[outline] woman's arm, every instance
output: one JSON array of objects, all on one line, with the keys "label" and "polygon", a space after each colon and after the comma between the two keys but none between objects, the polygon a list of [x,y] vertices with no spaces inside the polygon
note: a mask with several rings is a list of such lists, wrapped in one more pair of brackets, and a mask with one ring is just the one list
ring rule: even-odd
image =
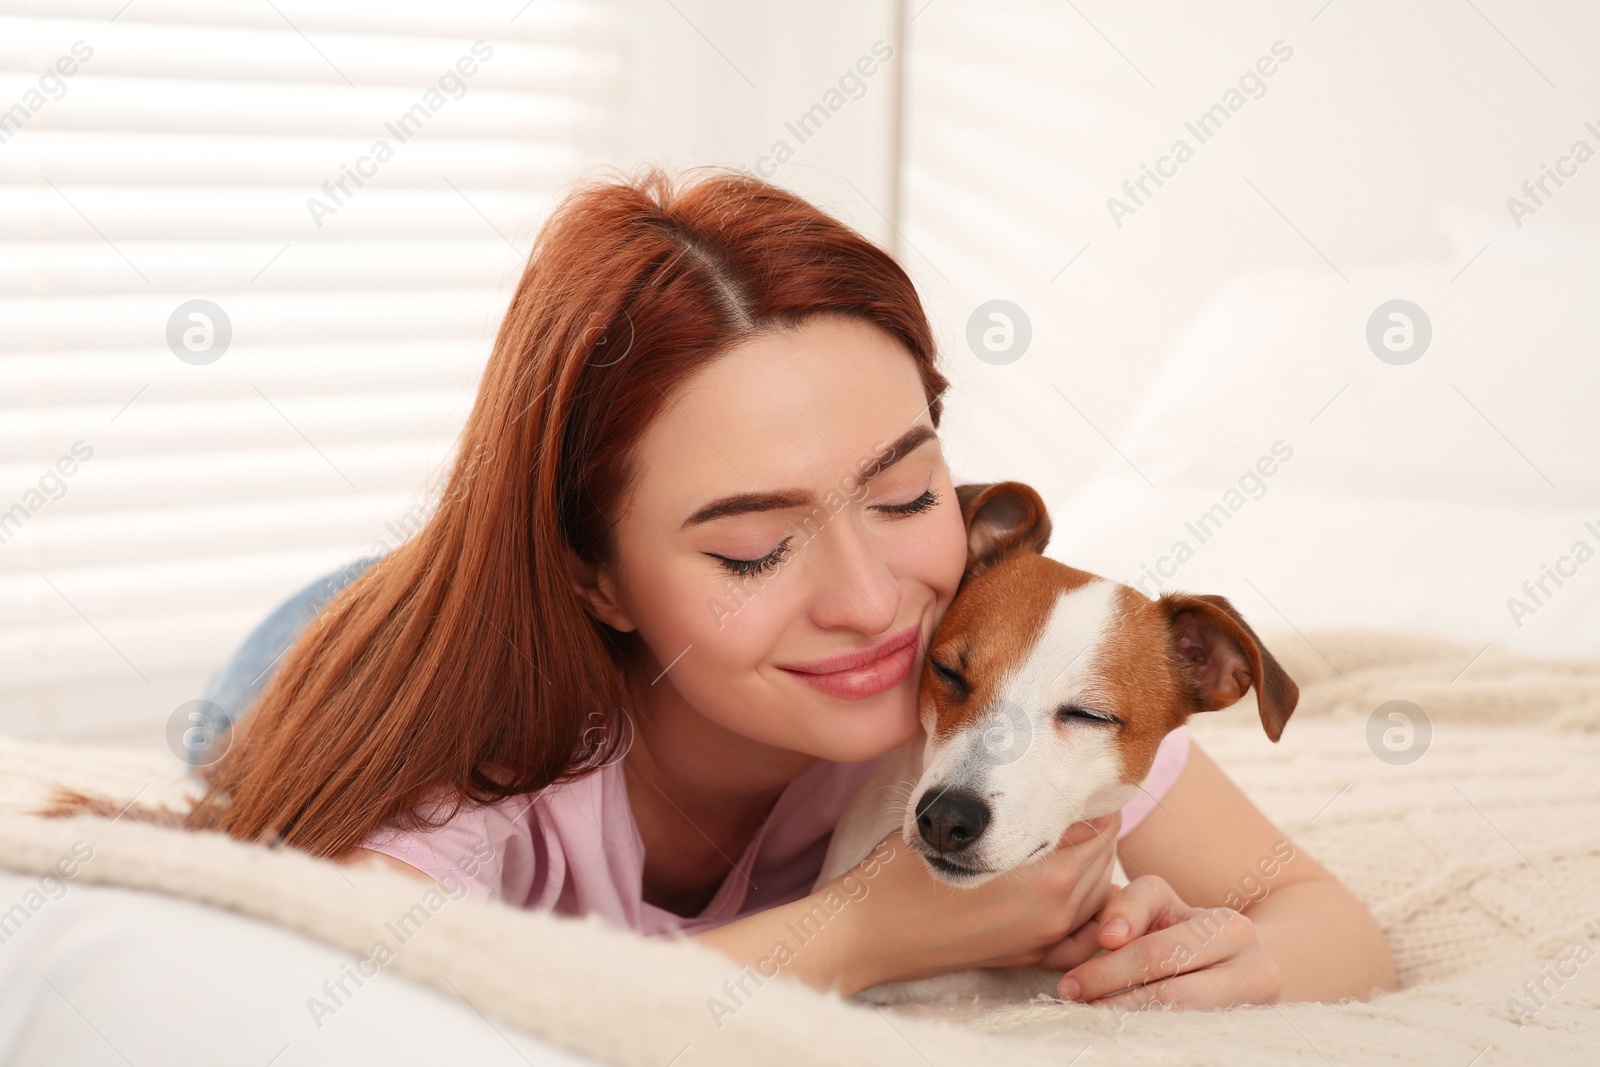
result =
[{"label": "woman's arm", "polygon": [[844,902],[835,914],[827,912],[826,890],[837,883],[831,883],[806,897],[735,920],[693,936],[694,941],[718,951],[755,971],[763,982],[782,973],[816,987],[847,996],[885,980],[871,952],[865,950],[870,932],[861,928],[858,902],[841,892],[837,897]]},{"label": "woman's arm", "polygon": [[[899,831],[889,834],[862,863],[802,899],[746,916],[694,936],[695,940],[746,965],[764,981],[782,974],[845,996],[884,982],[916,978],[971,966],[1021,966],[1052,963],[1063,952],[1078,960],[1084,952],[1077,944],[1062,945],[1069,935],[1103,907],[1113,892],[1109,877],[1120,814],[1071,826],[1053,851],[1008,878],[997,878],[975,889],[957,889],[935,880],[920,859],[904,847]],[[375,864],[432,882],[427,873],[379,852],[358,847],[347,862]]]},{"label": "woman's arm", "polygon": [[[1196,743],[1191,745],[1187,765],[1158,807],[1118,844],[1125,869],[1134,882],[1098,916],[1100,945],[1112,951],[1069,971],[1082,1000],[1094,1000],[1149,982],[1146,998],[1185,1007],[1217,1007],[1252,1001],[1333,1001],[1396,988],[1395,973],[1387,943],[1371,913],[1336,878],[1271,823]],[[1129,924],[1125,932],[1105,928],[1120,918]],[[1117,1000],[1138,1004],[1139,989]]]}]

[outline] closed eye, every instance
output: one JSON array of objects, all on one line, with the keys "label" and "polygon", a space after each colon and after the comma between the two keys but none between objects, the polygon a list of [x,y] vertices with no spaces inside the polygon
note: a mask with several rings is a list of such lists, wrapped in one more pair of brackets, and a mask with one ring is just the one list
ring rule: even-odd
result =
[{"label": "closed eye", "polygon": [[1075,720],[1101,725],[1122,726],[1122,721],[1116,716],[1078,705],[1064,704],[1056,709],[1056,719],[1060,722]]},{"label": "closed eye", "polygon": [[931,509],[938,504],[940,498],[938,493],[930,488],[919,496],[910,501],[899,504],[885,504],[875,505],[875,509],[883,513],[898,516],[917,514]]},{"label": "closed eye", "polygon": [[950,687],[960,699],[964,699],[970,691],[967,681],[959,671],[936,660],[929,659],[930,663],[938,677]]},{"label": "closed eye", "polygon": [[705,554],[718,562],[722,569],[736,576],[763,575],[780,567],[790,559],[793,537],[787,537],[765,556],[754,560],[732,558],[709,552]]}]

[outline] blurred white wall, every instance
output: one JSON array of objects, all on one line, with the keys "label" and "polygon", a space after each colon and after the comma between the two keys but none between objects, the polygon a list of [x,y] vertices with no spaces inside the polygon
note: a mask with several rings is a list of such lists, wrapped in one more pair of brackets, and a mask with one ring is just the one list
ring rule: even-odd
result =
[{"label": "blurred white wall", "polygon": [[[1477,268],[1525,259],[1572,224],[1600,222],[1600,162],[1586,166],[1519,231],[1504,202],[1581,137],[1600,150],[1584,121],[1600,122],[1600,7],[1579,2],[1511,3],[1232,0],[1219,4],[1086,2],[935,0],[909,27],[904,230],[914,250],[904,258],[940,312],[961,379],[974,474],[1010,471],[1063,491],[1081,483],[1109,452],[1102,437],[1040,380],[1054,380],[1100,431],[1115,440],[1157,367],[1205,300],[1239,271],[1300,266],[1333,278],[1363,265],[1426,262],[1444,284],[1482,251],[1458,285],[1471,285]],[[1033,349],[1026,361],[996,369],[966,358],[960,338],[971,309],[996,296],[1020,303],[1033,319]],[[1180,138],[1193,147],[1192,157],[1117,225],[1106,203],[1160,160]],[[1241,108],[1204,144],[1184,126],[1224,98],[1276,45],[1293,53],[1247,89]],[[985,451],[983,429],[1020,420],[1058,450],[1048,455]]]},{"label": "blurred white wall", "polygon": [[628,90],[619,165],[649,160],[678,169],[709,164],[740,166],[804,195],[885,245],[893,242],[899,188],[896,161],[900,81],[905,63],[893,0],[673,0],[630,0]]}]

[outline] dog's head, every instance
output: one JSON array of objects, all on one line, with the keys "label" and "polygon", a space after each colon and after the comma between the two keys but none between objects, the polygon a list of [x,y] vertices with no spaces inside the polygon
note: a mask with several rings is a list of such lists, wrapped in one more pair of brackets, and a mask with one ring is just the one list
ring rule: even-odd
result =
[{"label": "dog's head", "polygon": [[1070,824],[1117,811],[1136,794],[1163,738],[1194,713],[1227,708],[1254,686],[1265,733],[1277,742],[1299,698],[1296,685],[1225,598],[1175,593],[1151,600],[1131,588],[1043,557],[1051,521],[1036,491],[1019,482],[958,487],[969,544],[967,568],[957,595],[933,638],[921,680],[918,708],[927,737],[921,776],[910,797],[904,834],[938,876],[954,884],[973,885],[1018,866],[1054,846]]}]

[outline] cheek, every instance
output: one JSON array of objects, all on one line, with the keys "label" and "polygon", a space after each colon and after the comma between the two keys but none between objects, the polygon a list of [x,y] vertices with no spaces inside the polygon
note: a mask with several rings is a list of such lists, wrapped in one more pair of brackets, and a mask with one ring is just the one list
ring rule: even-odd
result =
[{"label": "cheek", "polygon": [[664,667],[682,652],[684,657],[671,668],[680,687],[691,678],[703,675],[728,681],[732,669],[747,668],[761,661],[770,651],[787,618],[795,611],[782,568],[766,578],[722,576],[694,562],[661,560],[637,569],[627,588],[628,608],[641,637]]},{"label": "cheek", "polygon": [[664,567],[629,592],[638,599],[633,616],[640,637],[666,675],[643,679],[644,683],[668,685],[700,715],[734,733],[788,748],[799,747],[791,708],[774,704],[769,674],[763,669],[797,615],[803,614],[803,605],[795,602],[794,584],[781,570],[765,583],[708,577],[703,567],[672,570]]},{"label": "cheek", "polygon": [[1076,730],[1080,735],[1069,748],[1064,747],[1056,769],[1058,780],[1073,782],[1070,791],[1077,818],[1095,817],[1121,808],[1139,792],[1139,786],[1126,780],[1124,770],[1126,763],[1125,744],[1109,731],[1092,728]]},{"label": "cheek", "polygon": [[958,512],[953,512],[950,523],[950,534],[947,538],[942,559],[941,572],[943,583],[941,587],[952,599],[965,572],[968,556],[967,531]]},{"label": "cheek", "polygon": [[953,599],[965,570],[967,551],[966,529],[952,495],[952,502],[928,517],[928,522],[910,538],[904,547],[907,569],[936,593],[940,615]]}]

